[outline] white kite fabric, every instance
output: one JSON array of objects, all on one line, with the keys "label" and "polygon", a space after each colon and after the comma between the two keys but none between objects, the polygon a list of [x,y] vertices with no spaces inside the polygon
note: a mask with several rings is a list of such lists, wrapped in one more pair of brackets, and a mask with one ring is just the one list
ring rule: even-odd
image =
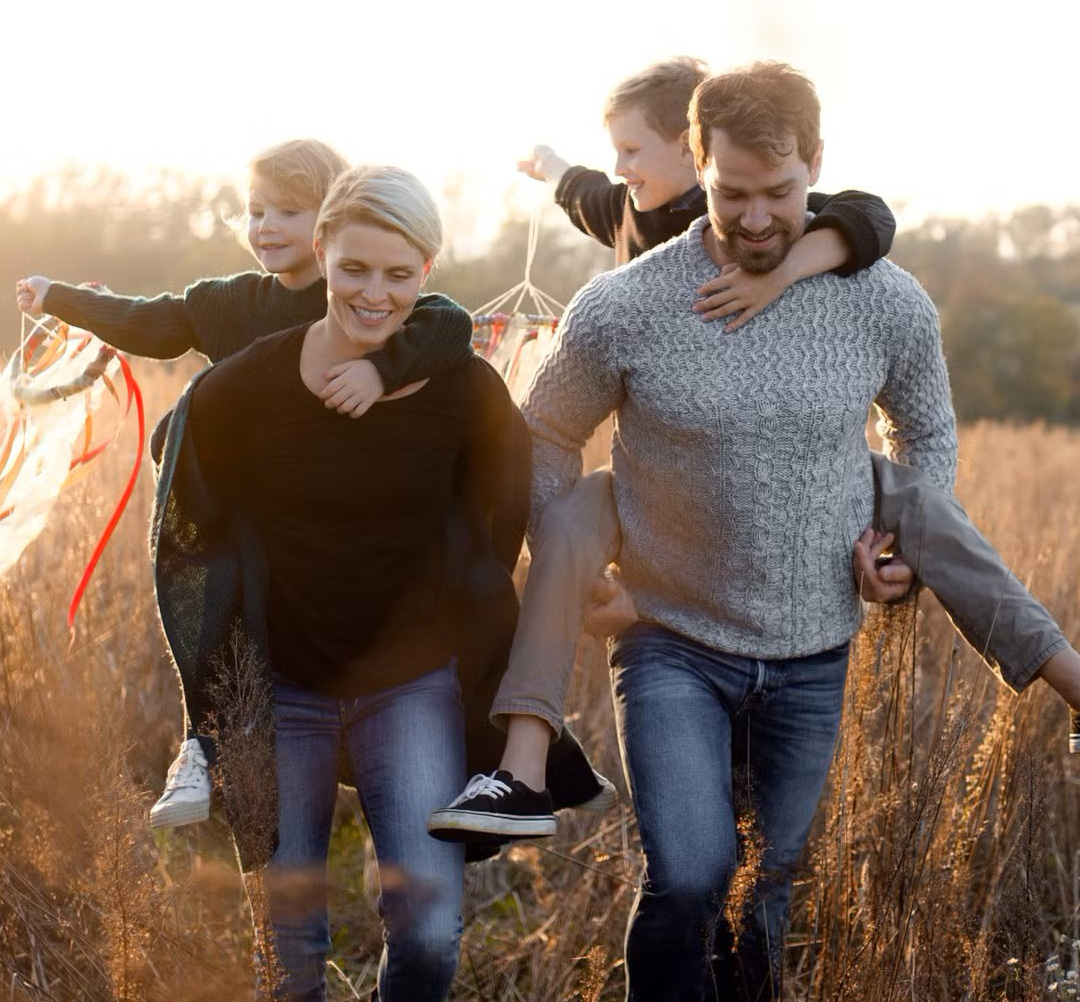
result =
[{"label": "white kite fabric", "polygon": [[[0,577],[10,569],[45,526],[57,497],[114,439],[120,423],[96,420],[106,402],[112,400],[122,420],[135,404],[139,423],[139,448],[128,483],[82,575],[68,611],[68,626],[72,628],[77,607],[93,570],[133,490],[144,442],[145,424],[141,393],[124,356],[91,334],[49,316],[36,321],[24,315],[20,347],[7,362],[0,377]],[[100,426],[117,423],[110,436],[102,441]]]},{"label": "white kite fabric", "polygon": [[[531,269],[539,236],[539,215],[535,212],[530,221],[524,279],[517,285],[473,312],[473,348],[493,365],[507,384],[515,403],[521,403],[543,358],[553,339],[558,320],[565,306],[532,284]],[[521,311],[527,300],[534,312],[528,313]]]}]

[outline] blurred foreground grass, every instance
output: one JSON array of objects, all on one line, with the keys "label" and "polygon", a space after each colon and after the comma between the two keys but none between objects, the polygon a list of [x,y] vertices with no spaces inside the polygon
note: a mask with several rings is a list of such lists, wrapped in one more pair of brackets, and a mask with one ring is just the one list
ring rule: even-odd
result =
[{"label": "blurred foreground grass", "polygon": [[[64,618],[70,593],[123,480],[134,445],[130,426],[85,479],[62,497],[45,532],[0,584],[0,1000],[188,1001],[250,999],[250,919],[223,820],[153,833],[145,822],[179,738],[181,708],[157,621],[145,540],[153,477],[146,462],[135,497],[90,586],[70,646]],[[1080,763],[1064,755],[1065,710],[1041,684],[1017,699],[960,644],[930,595],[868,623],[856,645],[841,745],[798,884],[787,961],[791,1000],[1028,1000],[1079,997],[1077,943],[1080,939]],[[622,936],[642,860],[622,781],[602,644],[586,639],[570,698],[570,719],[599,768],[620,785],[624,802],[604,818],[564,817],[554,840],[518,845],[494,862],[468,868],[464,941],[454,999],[608,1002],[623,997]],[[1080,623],[1080,434],[1057,429],[980,425],[963,430],[958,493],[979,525],[1075,639]],[[353,793],[341,792],[331,851],[333,953],[331,999],[368,998],[382,942],[375,902],[378,875]],[[168,409],[192,366],[140,366],[152,420]]]}]

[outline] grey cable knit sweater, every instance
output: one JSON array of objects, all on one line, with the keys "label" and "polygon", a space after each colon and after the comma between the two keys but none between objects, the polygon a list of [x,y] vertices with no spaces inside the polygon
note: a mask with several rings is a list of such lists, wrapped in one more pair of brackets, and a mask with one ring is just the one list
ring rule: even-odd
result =
[{"label": "grey cable knit sweater", "polygon": [[796,283],[759,315],[731,335],[691,311],[694,290],[719,272],[701,241],[709,220],[703,216],[684,235],[585,285],[567,309],[551,352],[536,376],[523,409],[534,436],[532,521],[581,474],[580,451],[593,429],[613,410],[617,416],[611,454],[623,542],[618,562],[641,615],[717,650],[770,659],[804,656],[849,640],[859,624],[860,607],[850,566],[853,543],[873,518],[874,488],[865,429],[869,406],[878,404],[886,450],[895,460],[920,468],[941,488],[952,489],[956,460],[955,422],[935,307],[913,277],[886,260],[845,279],[829,273]]}]

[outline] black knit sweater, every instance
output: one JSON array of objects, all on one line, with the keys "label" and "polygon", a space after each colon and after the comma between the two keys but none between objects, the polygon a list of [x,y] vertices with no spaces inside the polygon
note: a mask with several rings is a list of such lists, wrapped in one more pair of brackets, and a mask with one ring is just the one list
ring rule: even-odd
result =
[{"label": "black knit sweater", "polygon": [[[298,291],[287,289],[275,276],[252,271],[226,277],[202,280],[188,286],[180,296],[166,293],[153,298],[123,296],[52,282],[44,301],[44,311],[85,329],[124,352],[157,359],[176,358],[193,347],[215,363],[235,353],[262,336],[320,318],[327,312],[326,282],[321,279]],[[377,368],[387,394],[410,383],[456,367],[471,356],[472,325],[468,315],[447,298],[438,294],[421,296],[403,329],[395,333],[383,348],[366,356]]]},{"label": "black knit sweater", "polygon": [[[555,190],[555,200],[578,229],[616,251],[616,265],[624,264],[650,249],[684,232],[694,220],[708,212],[705,190],[696,186],[666,205],[644,212],[635,209],[626,184],[612,183],[602,171],[576,166],[566,171]],[[849,247],[850,258],[834,272],[843,277],[867,267],[888,253],[895,231],[895,218],[885,202],[876,196],[848,189],[833,196],[814,192],[809,194],[808,209],[816,215],[806,228],[807,232],[824,228],[833,228],[839,231]]]}]

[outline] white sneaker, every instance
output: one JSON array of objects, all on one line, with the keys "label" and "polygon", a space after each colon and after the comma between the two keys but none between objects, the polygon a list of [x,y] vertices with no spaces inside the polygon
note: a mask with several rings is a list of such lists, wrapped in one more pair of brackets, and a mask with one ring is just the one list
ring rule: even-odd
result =
[{"label": "white sneaker", "polygon": [[168,770],[166,785],[163,794],[150,811],[150,826],[157,828],[173,827],[208,820],[212,786],[206,758],[197,737],[183,741],[178,755]]}]

